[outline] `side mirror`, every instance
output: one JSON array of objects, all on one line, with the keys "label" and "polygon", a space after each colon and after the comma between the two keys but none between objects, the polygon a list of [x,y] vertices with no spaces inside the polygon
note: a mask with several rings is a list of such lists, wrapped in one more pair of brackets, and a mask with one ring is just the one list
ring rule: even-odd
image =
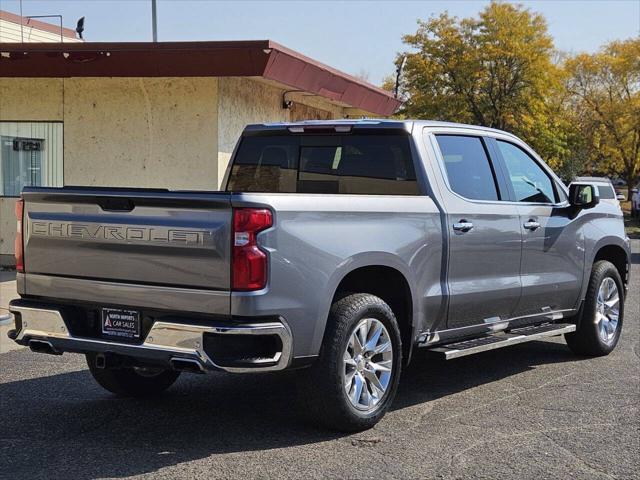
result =
[{"label": "side mirror", "polygon": [[616,195],[616,199],[619,201],[625,201],[626,199],[625,195],[620,193]]},{"label": "side mirror", "polygon": [[572,183],[569,188],[569,201],[572,206],[579,209],[589,209],[594,207],[598,204],[600,200],[598,191],[595,185],[582,183]]},{"label": "side mirror", "polygon": [[633,193],[638,193],[639,189],[638,191],[638,188],[634,188],[630,191]]}]

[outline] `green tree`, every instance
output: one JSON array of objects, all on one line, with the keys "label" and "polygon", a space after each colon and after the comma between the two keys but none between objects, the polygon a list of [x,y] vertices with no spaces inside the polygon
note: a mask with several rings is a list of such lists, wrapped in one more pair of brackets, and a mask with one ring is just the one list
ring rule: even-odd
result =
[{"label": "green tree", "polygon": [[436,18],[419,22],[416,34],[404,36],[403,40],[413,51],[399,54],[397,62],[406,54],[407,60],[402,79],[402,95],[407,100],[399,113],[408,117],[436,119],[482,125],[507,130],[524,138],[554,167],[560,166],[569,154],[563,103],[561,70],[553,60],[554,48],[544,17],[518,5],[492,2],[475,18],[458,19],[445,13]]},{"label": "green tree", "polygon": [[568,91],[572,97],[572,105],[575,116],[587,145],[587,156],[594,169],[608,173],[621,174],[627,182],[628,194],[640,172],[640,39],[612,42],[595,54],[581,54],[567,61],[565,66],[569,76],[567,83]]}]

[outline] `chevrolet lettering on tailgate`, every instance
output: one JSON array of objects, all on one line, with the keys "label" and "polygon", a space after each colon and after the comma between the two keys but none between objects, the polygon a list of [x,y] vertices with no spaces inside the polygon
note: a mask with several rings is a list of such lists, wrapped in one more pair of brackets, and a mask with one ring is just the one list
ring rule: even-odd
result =
[{"label": "chevrolet lettering on tailgate", "polygon": [[204,230],[171,229],[160,227],[140,227],[136,226],[128,227],[117,225],[105,225],[86,223],[32,221],[31,226],[31,235],[36,236],[72,238],[92,240],[127,241],[135,241],[155,243],[164,243],[189,246],[201,246],[211,242],[213,232]]}]

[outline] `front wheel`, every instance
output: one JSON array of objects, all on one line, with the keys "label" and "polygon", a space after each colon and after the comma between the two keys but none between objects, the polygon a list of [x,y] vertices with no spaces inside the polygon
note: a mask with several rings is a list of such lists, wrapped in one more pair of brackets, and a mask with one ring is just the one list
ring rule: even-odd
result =
[{"label": "front wheel", "polygon": [[612,263],[603,260],[595,263],[593,267],[578,328],[576,332],[564,335],[568,346],[575,353],[580,355],[595,356],[608,355],[615,347],[619,340],[622,328],[624,308],[624,287],[618,271]]},{"label": "front wheel", "polygon": [[87,364],[92,375],[99,385],[108,391],[120,396],[127,397],[141,397],[157,395],[169,388],[177,379],[180,373],[176,371],[160,368],[137,367],[113,369],[104,369],[96,368],[95,354],[86,354]]},{"label": "front wheel", "polygon": [[402,361],[402,348],[399,327],[393,311],[381,298],[361,293],[349,295],[335,302],[332,306],[319,359],[311,368],[311,372],[305,380],[307,384],[306,393],[309,409],[315,421],[329,428],[349,432],[365,430],[372,427],[383,417],[393,400],[398,386]]}]

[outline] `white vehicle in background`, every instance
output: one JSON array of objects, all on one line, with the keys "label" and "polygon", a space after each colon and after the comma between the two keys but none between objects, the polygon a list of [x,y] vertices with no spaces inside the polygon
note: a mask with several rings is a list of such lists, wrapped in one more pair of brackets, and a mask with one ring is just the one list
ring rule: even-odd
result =
[{"label": "white vehicle in background", "polygon": [[620,201],[625,201],[626,197],[622,194],[618,194],[615,189],[611,180],[605,177],[576,177],[574,181],[579,182],[587,182],[593,184],[597,187],[599,195],[601,201],[615,205],[621,208],[620,205]]}]

